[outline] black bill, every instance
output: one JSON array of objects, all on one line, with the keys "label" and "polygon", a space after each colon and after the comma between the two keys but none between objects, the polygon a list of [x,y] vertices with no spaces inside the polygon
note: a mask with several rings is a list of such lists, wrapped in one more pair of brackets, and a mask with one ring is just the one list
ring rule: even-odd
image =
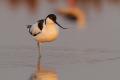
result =
[{"label": "black bill", "polygon": [[57,25],[63,29],[67,29],[69,28],[65,28],[61,26],[61,25],[56,22],[55,22]]}]

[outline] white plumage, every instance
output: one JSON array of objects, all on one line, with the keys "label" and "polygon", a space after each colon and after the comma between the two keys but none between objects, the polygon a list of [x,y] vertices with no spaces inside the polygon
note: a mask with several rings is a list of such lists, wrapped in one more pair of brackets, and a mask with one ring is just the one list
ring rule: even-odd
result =
[{"label": "white plumage", "polygon": [[36,41],[42,43],[45,42],[49,42],[53,41],[57,38],[59,34],[59,30],[58,26],[59,26],[64,29],[67,29],[62,27],[56,22],[56,16],[53,14],[51,14],[47,16],[45,20],[40,20],[34,24],[32,25],[30,25],[32,26],[28,28],[30,33],[31,33],[31,35],[36,39],[34,40],[38,40]]},{"label": "white plumage", "polygon": [[37,69],[40,70],[40,60],[41,56],[40,51],[40,44],[38,43],[50,42],[55,40],[55,38],[56,40],[59,34],[59,30],[58,26],[64,29],[68,29],[66,28],[65,28],[60,25],[56,22],[56,15],[52,14],[49,14],[44,20],[42,19],[38,21],[34,24],[32,25],[28,25],[27,27],[29,31],[29,32],[34,38],[37,42],[39,55],[38,58]]}]

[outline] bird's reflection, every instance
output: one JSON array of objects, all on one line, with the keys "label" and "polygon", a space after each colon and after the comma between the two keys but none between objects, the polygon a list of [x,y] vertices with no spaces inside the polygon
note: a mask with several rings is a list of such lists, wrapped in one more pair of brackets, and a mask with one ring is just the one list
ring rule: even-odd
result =
[{"label": "bird's reflection", "polygon": [[35,73],[34,73],[30,76],[29,80],[58,80],[58,77],[56,72],[52,70],[49,70],[45,69],[42,67],[40,71],[35,71]]}]

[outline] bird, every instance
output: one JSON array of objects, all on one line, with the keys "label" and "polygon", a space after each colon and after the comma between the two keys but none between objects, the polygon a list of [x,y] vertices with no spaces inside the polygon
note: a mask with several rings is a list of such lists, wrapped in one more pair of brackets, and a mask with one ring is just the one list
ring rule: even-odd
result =
[{"label": "bird", "polygon": [[36,22],[32,25],[27,25],[27,28],[31,36],[36,40],[38,49],[38,53],[39,55],[38,56],[37,69],[40,70],[40,58],[41,60],[40,46],[41,43],[51,42],[57,39],[57,38],[59,34],[59,27],[63,29],[67,29],[69,28],[65,28],[60,25],[57,21],[57,18],[55,14],[49,14],[45,19],[41,19]]}]

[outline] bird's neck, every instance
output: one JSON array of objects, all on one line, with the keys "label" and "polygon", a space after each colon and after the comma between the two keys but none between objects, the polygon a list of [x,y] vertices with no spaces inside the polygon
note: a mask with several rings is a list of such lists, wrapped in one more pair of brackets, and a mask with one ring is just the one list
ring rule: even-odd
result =
[{"label": "bird's neck", "polygon": [[50,24],[55,23],[49,18],[46,19],[46,24]]}]

